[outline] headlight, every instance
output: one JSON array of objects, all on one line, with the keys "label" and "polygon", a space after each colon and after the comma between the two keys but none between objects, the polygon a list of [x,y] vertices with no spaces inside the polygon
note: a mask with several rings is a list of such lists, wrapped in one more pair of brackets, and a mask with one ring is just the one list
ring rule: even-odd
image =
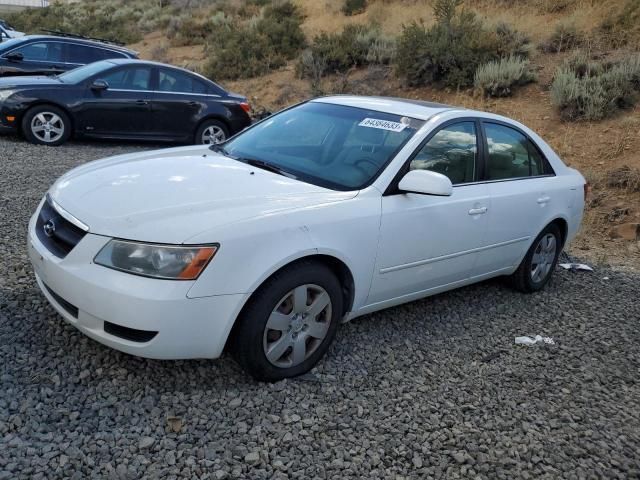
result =
[{"label": "headlight", "polygon": [[96,264],[134,274],[163,279],[186,280],[193,280],[198,277],[218,250],[219,245],[193,246],[175,246],[148,244],[114,239],[105,245],[94,259]]},{"label": "headlight", "polygon": [[6,100],[9,96],[13,95],[16,91],[14,90],[0,90],[0,101],[2,101]]}]

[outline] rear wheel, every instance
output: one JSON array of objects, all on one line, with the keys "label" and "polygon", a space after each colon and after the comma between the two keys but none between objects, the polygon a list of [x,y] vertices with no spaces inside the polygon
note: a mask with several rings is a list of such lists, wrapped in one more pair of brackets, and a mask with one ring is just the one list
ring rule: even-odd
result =
[{"label": "rear wheel", "polygon": [[342,314],[342,293],[339,281],[329,268],[319,263],[303,261],[295,264],[277,273],[256,291],[240,317],[232,339],[233,352],[236,359],[255,379],[263,381],[274,381],[303,374],[312,368],[325,353],[335,336]]},{"label": "rear wheel", "polygon": [[71,134],[71,123],[69,117],[63,110],[51,105],[42,105],[30,109],[24,116],[22,122],[22,131],[26,139],[31,143],[44,145],[57,146],[62,144],[67,141]]},{"label": "rear wheel", "polygon": [[562,249],[562,236],[559,227],[554,224],[550,224],[538,235],[516,271],[510,278],[512,285],[517,289],[523,292],[533,292],[541,290],[547,284],[551,277],[555,268],[560,253]]},{"label": "rear wheel", "polygon": [[224,142],[229,136],[229,130],[223,122],[216,120],[206,120],[201,124],[196,133],[195,138],[196,144],[218,144]]}]

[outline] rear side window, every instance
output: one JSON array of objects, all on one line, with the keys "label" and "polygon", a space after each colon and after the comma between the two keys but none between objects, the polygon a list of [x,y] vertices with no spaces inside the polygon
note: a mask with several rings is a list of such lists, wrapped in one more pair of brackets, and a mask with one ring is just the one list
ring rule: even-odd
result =
[{"label": "rear side window", "polygon": [[131,67],[129,68],[123,68],[107,73],[99,78],[108,83],[110,89],[133,90],[150,90],[151,69],[147,67]]},{"label": "rear side window", "polygon": [[475,121],[465,121],[442,128],[420,149],[410,164],[410,170],[419,169],[428,170],[443,174],[449,178],[454,185],[474,181],[477,159],[477,139]]},{"label": "rear side window", "polygon": [[183,93],[206,94],[208,89],[205,84],[193,76],[181,71],[165,69],[160,69],[159,74],[159,91],[174,93]]},{"label": "rear side window", "polygon": [[112,50],[84,45],[69,43],[67,46],[67,62],[84,65],[98,61],[117,58],[128,58],[124,54]]},{"label": "rear side window", "polygon": [[483,123],[487,140],[488,153],[487,162],[487,180],[500,180],[514,178],[520,178],[545,174],[549,171],[544,158],[530,140],[517,130],[501,125],[490,123]]},{"label": "rear side window", "polygon": [[63,44],[58,42],[36,42],[18,48],[11,51],[11,53],[21,53],[25,61],[40,61],[63,62]]}]

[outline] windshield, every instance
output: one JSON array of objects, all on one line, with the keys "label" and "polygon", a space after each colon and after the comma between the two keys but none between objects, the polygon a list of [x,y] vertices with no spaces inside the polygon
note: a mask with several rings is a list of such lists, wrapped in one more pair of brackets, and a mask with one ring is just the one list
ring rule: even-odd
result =
[{"label": "windshield", "polygon": [[0,44],[0,54],[1,54],[17,46],[23,42],[24,42],[24,38],[23,38],[17,37],[19,38],[15,38],[7,40],[1,43]]},{"label": "windshield", "polygon": [[407,117],[359,108],[318,102],[309,102],[280,113],[269,118],[224,144],[222,151],[233,157],[256,165],[261,163],[301,180],[337,190],[357,190],[365,187],[375,179],[398,151],[424,122]]},{"label": "windshield", "polygon": [[114,64],[108,61],[100,61],[83,66],[77,68],[58,75],[58,79],[66,83],[77,83],[85,80],[90,77],[114,66]]}]

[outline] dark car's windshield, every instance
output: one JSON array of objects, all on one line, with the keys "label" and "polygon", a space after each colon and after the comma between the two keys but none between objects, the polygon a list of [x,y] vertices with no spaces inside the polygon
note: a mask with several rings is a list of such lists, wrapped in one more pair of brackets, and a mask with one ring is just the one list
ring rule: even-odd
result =
[{"label": "dark car's windshield", "polygon": [[360,108],[317,102],[309,102],[280,113],[269,118],[224,144],[222,151],[235,158],[257,165],[272,167],[307,182],[338,190],[355,190],[365,187],[374,180],[398,151],[424,122],[407,117]]},{"label": "dark car's windshield", "polygon": [[2,54],[14,48],[23,42],[24,42],[24,38],[20,37],[16,38],[15,38],[7,40],[1,43],[0,44],[0,54]]},{"label": "dark car's windshield", "polygon": [[108,61],[99,61],[83,66],[79,67],[61,74],[57,78],[65,83],[69,83],[74,84],[83,81],[92,76],[115,66],[114,64]]}]

